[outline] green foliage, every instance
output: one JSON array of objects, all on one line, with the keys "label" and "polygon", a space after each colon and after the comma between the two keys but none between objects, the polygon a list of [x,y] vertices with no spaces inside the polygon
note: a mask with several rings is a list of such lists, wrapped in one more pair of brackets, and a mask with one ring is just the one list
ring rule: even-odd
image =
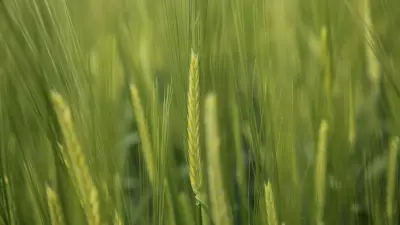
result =
[{"label": "green foliage", "polygon": [[[267,224],[269,220],[279,224],[399,224],[398,162],[397,139],[400,134],[400,47],[399,37],[400,9],[396,0],[319,1],[315,0],[128,0],[0,0],[0,225],[45,224],[124,224],[207,225],[219,220],[226,224]],[[193,192],[188,173],[188,148],[196,148],[197,171],[201,176],[201,203]],[[198,78],[195,89],[188,88],[192,49],[198,58]],[[188,132],[189,96],[195,96],[194,132]],[[138,131],[140,144],[128,149],[123,143],[128,133]],[[320,134],[321,121],[330,128],[324,135]],[[217,99],[210,107],[205,104],[207,96]],[[273,201],[274,220],[268,215]],[[123,116],[126,111],[132,116],[133,122]],[[209,112],[212,124],[203,120]]]}]

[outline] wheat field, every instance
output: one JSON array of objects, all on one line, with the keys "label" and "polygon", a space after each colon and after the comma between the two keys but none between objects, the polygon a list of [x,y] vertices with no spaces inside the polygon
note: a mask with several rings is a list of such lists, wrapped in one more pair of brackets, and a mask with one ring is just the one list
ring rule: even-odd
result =
[{"label": "wheat field", "polygon": [[310,225],[400,225],[399,157],[400,104],[400,4],[396,0],[102,0],[0,0],[0,225]]}]

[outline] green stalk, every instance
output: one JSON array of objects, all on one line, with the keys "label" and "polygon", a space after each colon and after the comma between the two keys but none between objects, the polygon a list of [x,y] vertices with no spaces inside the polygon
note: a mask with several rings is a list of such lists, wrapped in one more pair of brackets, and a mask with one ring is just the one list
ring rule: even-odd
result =
[{"label": "green stalk", "polygon": [[325,191],[326,181],[326,172],[327,152],[328,124],[324,119],[320,125],[319,134],[317,154],[316,158],[315,179],[315,202],[316,218],[315,216],[316,225],[322,225],[323,223],[325,203],[325,195],[326,189]]},{"label": "green stalk", "polygon": [[222,169],[221,165],[220,152],[220,140],[218,124],[217,109],[217,100],[215,94],[209,94],[206,99],[206,110],[205,115],[206,135],[207,157],[207,170],[209,189],[210,195],[211,217],[214,224],[219,225],[231,225],[233,224],[230,205],[229,205],[227,200],[223,182]]},{"label": "green stalk", "polygon": [[386,210],[388,221],[388,225],[393,225],[394,223],[395,209],[396,202],[395,197],[395,192],[397,184],[396,180],[396,173],[398,160],[399,142],[399,137],[392,137],[390,143],[389,155],[388,162],[388,170],[387,174],[388,180],[387,187]]}]

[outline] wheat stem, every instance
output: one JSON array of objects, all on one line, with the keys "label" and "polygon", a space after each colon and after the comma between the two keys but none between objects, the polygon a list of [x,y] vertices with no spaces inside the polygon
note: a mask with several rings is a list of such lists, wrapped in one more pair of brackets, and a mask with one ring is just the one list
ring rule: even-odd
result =
[{"label": "wheat stem", "polygon": [[209,94],[206,99],[206,109],[205,116],[206,134],[207,156],[207,166],[208,178],[210,197],[211,208],[212,212],[211,213],[214,224],[223,225],[231,225],[232,223],[231,211],[224,191],[223,180],[220,156],[220,141],[218,128],[217,111],[217,100],[215,94]]},{"label": "wheat stem", "polygon": [[316,224],[319,225],[323,224],[323,215],[325,200],[325,195],[326,173],[326,156],[328,129],[328,123],[324,120],[322,120],[319,131],[318,150],[316,158],[315,179],[315,192],[316,214]]},{"label": "wheat stem", "polygon": [[278,221],[277,217],[275,204],[274,201],[274,196],[271,184],[269,181],[267,185],[265,185],[265,198],[267,213],[268,225],[278,225]]},{"label": "wheat stem", "polygon": [[392,137],[390,143],[389,155],[388,162],[388,181],[387,188],[386,211],[388,219],[388,224],[391,225],[393,224],[394,216],[395,208],[394,210],[395,202],[395,189],[397,185],[396,178],[397,163],[399,144],[399,137]]}]

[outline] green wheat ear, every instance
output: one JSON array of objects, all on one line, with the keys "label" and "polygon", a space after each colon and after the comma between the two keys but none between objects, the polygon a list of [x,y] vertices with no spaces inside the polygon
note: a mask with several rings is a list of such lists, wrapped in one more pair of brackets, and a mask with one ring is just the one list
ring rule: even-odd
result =
[{"label": "green wheat ear", "polygon": [[187,111],[188,115],[187,120],[188,125],[187,129],[188,135],[188,154],[189,172],[191,185],[196,198],[200,198],[200,191],[202,187],[202,178],[201,165],[200,148],[199,139],[200,141],[199,128],[199,119],[200,115],[199,100],[200,87],[199,86],[199,63],[198,56],[192,50],[191,54],[191,58],[189,76],[188,104],[188,108]]},{"label": "green wheat ear", "polygon": [[79,196],[83,199],[81,203],[88,221],[88,225],[100,225],[101,223],[99,208],[99,201],[98,190],[94,183],[93,179],[90,173],[86,160],[85,155],[82,150],[79,142],[76,136],[73,123],[70,109],[62,97],[58,92],[52,91],[51,93],[51,97],[63,135],[66,149],[61,148],[61,153],[66,164],[69,165],[68,170],[74,181],[74,184],[78,191]]},{"label": "green wheat ear", "polygon": [[388,162],[388,181],[387,188],[386,211],[388,219],[388,224],[391,225],[393,224],[394,214],[395,211],[394,206],[396,205],[395,196],[395,190],[397,182],[396,181],[397,158],[398,154],[399,142],[400,141],[399,137],[392,137],[390,143],[389,155]]},{"label": "green wheat ear", "polygon": [[269,181],[267,185],[265,185],[265,198],[267,213],[268,225],[278,225],[278,221],[277,217],[275,204],[274,201],[274,196],[271,184]]},{"label": "green wheat ear", "polygon": [[318,144],[318,150],[316,158],[315,179],[315,192],[316,214],[316,224],[318,225],[323,224],[323,213],[325,201],[325,194],[326,172],[326,153],[327,145],[328,127],[328,123],[323,119],[320,125]]},{"label": "green wheat ear", "polygon": [[155,173],[156,169],[155,164],[153,153],[152,145],[150,137],[149,130],[145,116],[144,111],[139,94],[137,87],[133,83],[130,87],[131,92],[132,102],[138,125],[139,133],[142,144],[142,151],[145,161],[148,172],[149,179],[152,185],[154,185],[155,179]]},{"label": "green wheat ear", "polygon": [[217,111],[217,100],[215,94],[209,94],[206,99],[206,108],[205,115],[207,155],[207,171],[209,182],[209,186],[211,209],[212,210],[211,215],[214,224],[223,225],[231,225],[232,223],[231,210],[226,197],[225,189],[224,189],[222,172],[220,156],[220,140],[218,128]]}]

